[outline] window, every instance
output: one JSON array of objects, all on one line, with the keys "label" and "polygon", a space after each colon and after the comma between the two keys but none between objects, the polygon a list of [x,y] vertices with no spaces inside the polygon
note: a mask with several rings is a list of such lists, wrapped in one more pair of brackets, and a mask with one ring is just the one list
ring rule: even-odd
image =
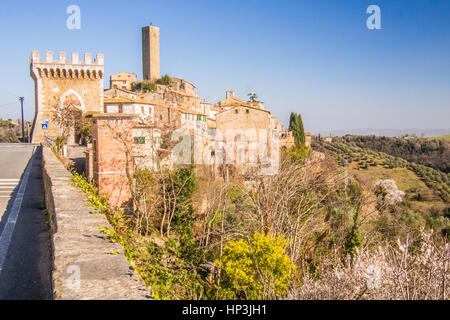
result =
[{"label": "window", "polygon": [[134,144],[145,144],[145,137],[134,137]]},{"label": "window", "polygon": [[249,114],[249,109],[246,109],[246,113]]},{"label": "window", "polygon": [[235,109],[235,113],[238,114],[238,109]]},{"label": "window", "polygon": [[107,105],[104,105],[104,111],[103,109],[104,113],[107,113]]},{"label": "window", "polygon": [[118,113],[123,113],[123,107],[122,103],[119,103],[118,109]]}]

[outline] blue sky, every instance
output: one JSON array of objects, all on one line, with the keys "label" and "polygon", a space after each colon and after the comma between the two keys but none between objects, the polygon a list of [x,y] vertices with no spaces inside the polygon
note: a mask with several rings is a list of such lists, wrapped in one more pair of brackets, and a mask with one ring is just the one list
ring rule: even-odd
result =
[{"label": "blue sky", "polygon": [[[2,0],[0,4],[0,31],[2,47],[0,51],[0,118],[17,118],[21,115],[17,96],[25,95],[25,113],[28,120],[34,116],[34,85],[29,73],[29,57],[32,50],[60,52],[101,53],[105,54],[105,87],[109,85],[109,75],[121,71],[135,72],[141,79],[141,27],[151,23],[160,27],[161,73],[181,77],[195,84],[200,97],[214,102],[224,97],[226,89],[235,89],[238,97],[247,98],[247,92],[255,92],[278,119],[287,125],[290,111],[301,113],[307,130],[315,132],[321,130],[363,128],[450,128],[450,1],[416,0],[348,0],[344,1],[326,0],[302,1],[230,0],[154,1],[150,0],[110,1],[96,0],[18,1]],[[374,4],[381,8],[381,30],[370,30],[366,27],[367,7]],[[67,7],[74,4],[81,8],[81,30],[66,29]]]}]

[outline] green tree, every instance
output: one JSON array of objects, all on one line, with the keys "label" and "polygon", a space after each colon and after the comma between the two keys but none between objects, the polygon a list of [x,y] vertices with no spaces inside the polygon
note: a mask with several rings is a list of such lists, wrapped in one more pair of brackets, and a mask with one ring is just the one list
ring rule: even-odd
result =
[{"label": "green tree", "polygon": [[306,139],[305,134],[302,118],[300,114],[292,113],[291,112],[289,126],[289,131],[292,131],[295,141],[295,143],[297,147],[301,147],[305,146]]},{"label": "green tree", "polygon": [[362,208],[362,204],[358,204],[353,217],[353,225],[348,235],[347,235],[344,252],[346,256],[350,254],[351,263],[352,263],[357,252],[356,250],[361,246],[361,237],[359,229],[359,225],[358,219]]},{"label": "green tree", "polygon": [[257,102],[258,97],[257,94],[252,92],[253,93],[248,93],[249,98],[249,102]]},{"label": "green tree", "polygon": [[164,76],[157,80],[156,81],[157,84],[165,85],[169,85],[171,80],[170,76],[166,74]]}]

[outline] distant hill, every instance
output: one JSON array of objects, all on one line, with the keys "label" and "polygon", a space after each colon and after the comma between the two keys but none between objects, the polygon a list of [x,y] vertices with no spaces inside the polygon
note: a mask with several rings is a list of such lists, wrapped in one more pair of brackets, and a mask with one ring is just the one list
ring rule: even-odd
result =
[{"label": "distant hill", "polygon": [[316,135],[320,133],[321,136],[327,136],[331,134],[333,136],[343,136],[348,134],[355,135],[369,135],[384,136],[393,137],[407,135],[405,134],[412,135],[414,134],[420,137],[423,133],[427,137],[433,137],[446,135],[450,135],[450,129],[419,129],[415,128],[399,129],[382,129],[360,128],[358,129],[327,130],[319,130],[313,133]]}]

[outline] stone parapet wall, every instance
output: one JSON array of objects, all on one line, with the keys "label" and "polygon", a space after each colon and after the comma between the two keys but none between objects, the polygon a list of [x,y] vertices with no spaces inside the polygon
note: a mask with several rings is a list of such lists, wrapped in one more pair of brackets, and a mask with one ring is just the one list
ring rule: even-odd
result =
[{"label": "stone parapet wall", "polygon": [[90,213],[92,208],[85,206],[86,195],[71,185],[71,175],[48,147],[42,147],[43,178],[44,182],[46,206],[49,214],[52,233],[53,255],[53,266],[52,275],[53,281],[54,299],[61,300],[86,300],[90,299],[107,300],[135,300],[150,299],[150,292],[145,286],[142,280],[134,273],[123,253],[123,249],[119,244],[110,242],[100,231],[99,227],[111,228],[103,215]]}]

